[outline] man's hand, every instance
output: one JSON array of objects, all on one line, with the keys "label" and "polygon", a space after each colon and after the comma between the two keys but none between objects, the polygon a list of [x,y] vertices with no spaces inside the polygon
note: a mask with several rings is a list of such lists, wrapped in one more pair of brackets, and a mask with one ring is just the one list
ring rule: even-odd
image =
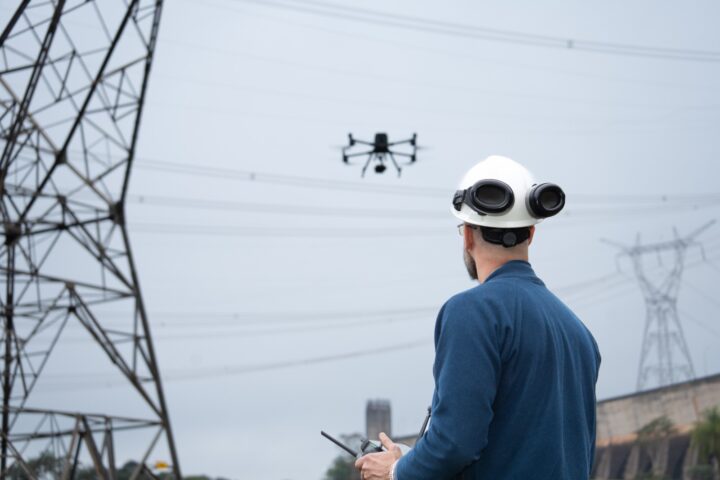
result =
[{"label": "man's hand", "polygon": [[360,471],[362,480],[389,480],[391,471],[393,465],[402,455],[400,447],[395,445],[389,437],[384,433],[380,433],[379,438],[383,446],[388,451],[369,454],[362,457],[356,461],[355,468]]}]

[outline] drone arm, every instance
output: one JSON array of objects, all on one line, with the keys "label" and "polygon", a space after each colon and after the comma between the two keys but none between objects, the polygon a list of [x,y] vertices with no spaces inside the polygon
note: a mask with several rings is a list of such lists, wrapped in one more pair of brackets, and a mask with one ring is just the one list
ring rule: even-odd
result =
[{"label": "drone arm", "polygon": [[408,139],[394,142],[387,144],[390,146],[400,144],[409,143],[414,147],[416,146],[417,134],[413,133],[412,137]]},{"label": "drone arm", "polygon": [[344,155],[348,158],[354,157],[371,154],[373,152],[371,151],[368,151],[364,152],[358,152]]}]

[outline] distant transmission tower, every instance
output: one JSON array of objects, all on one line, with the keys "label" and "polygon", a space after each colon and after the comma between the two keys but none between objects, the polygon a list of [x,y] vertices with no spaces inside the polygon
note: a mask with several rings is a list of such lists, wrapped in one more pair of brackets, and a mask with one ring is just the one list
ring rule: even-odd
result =
[{"label": "distant transmission tower", "polygon": [[[681,239],[676,230],[674,240],[652,244],[641,245],[639,235],[635,246],[630,247],[612,242],[608,242],[620,248],[631,260],[646,303],[646,317],[637,382],[638,391],[672,384],[695,377],[694,368],[677,310],[677,299],[687,248],[701,245],[694,241],[697,236],[712,225],[712,221]],[[671,253],[672,260],[669,269],[663,272],[647,272],[643,259],[649,255],[655,255],[660,261],[662,253]]]},{"label": "distant transmission tower", "polygon": [[[179,479],[180,470],[153,345],[125,224],[124,205],[162,7],[162,0],[21,0],[3,5],[0,42],[0,188],[3,240],[0,250],[0,299],[2,311],[2,416],[0,477],[38,478],[28,462],[30,456],[49,451],[62,462],[56,478],[74,478],[81,465],[92,468],[97,478],[115,479],[117,438],[132,435],[123,445],[123,453],[138,463],[130,478],[152,478],[149,458],[161,449],[166,469]],[[36,406],[51,403],[47,396],[32,395],[43,372],[53,365],[63,365],[72,355],[60,355],[65,327],[70,324],[89,333],[104,361],[126,379],[128,398],[137,398],[139,417],[110,414],[107,403],[93,403],[92,411],[70,408],[88,395],[73,392],[70,400],[64,398],[63,409]],[[104,305],[120,315],[111,326],[101,310]]]}]

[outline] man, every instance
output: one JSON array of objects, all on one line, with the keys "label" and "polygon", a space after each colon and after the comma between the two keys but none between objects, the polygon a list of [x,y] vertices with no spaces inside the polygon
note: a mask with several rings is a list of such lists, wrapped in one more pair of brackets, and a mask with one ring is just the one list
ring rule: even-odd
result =
[{"label": "man", "polygon": [[560,187],[548,183],[537,185],[526,169],[509,158],[492,156],[476,165],[467,173],[453,199],[453,214],[464,222],[460,227],[464,240],[464,258],[468,273],[481,284],[452,298],[440,309],[435,328],[436,357],[433,369],[435,384],[429,428],[406,455],[384,434],[379,435],[386,452],[366,455],[355,462],[363,480],[435,480],[461,478],[465,480],[588,480],[593,463],[595,434],[595,387],[600,361],[597,345],[587,328],[538,278],[528,262],[528,248],[534,236],[536,223],[559,212],[564,206],[565,196]]}]

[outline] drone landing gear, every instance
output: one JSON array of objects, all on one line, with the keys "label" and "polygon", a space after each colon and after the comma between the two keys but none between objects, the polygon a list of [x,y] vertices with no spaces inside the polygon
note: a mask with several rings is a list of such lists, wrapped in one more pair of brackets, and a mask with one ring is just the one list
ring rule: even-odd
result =
[{"label": "drone landing gear", "polygon": [[[366,171],[369,165],[373,158],[373,153],[370,153],[366,162],[361,171],[361,178],[364,178]],[[376,173],[377,171],[377,166],[376,168]]]},{"label": "drone landing gear", "polygon": [[[387,166],[385,164],[385,157],[382,155],[370,154],[368,158],[361,171],[361,177],[365,176],[366,171],[374,157],[376,157],[379,163],[374,166],[374,170],[376,174],[383,174],[387,170]],[[401,175],[402,169],[395,159],[391,152],[389,155],[391,161],[397,172],[399,178]]]},{"label": "drone landing gear", "polygon": [[397,171],[399,178],[401,175],[402,169],[399,165],[395,159],[394,155],[391,151],[389,154],[389,156],[390,158]]}]

